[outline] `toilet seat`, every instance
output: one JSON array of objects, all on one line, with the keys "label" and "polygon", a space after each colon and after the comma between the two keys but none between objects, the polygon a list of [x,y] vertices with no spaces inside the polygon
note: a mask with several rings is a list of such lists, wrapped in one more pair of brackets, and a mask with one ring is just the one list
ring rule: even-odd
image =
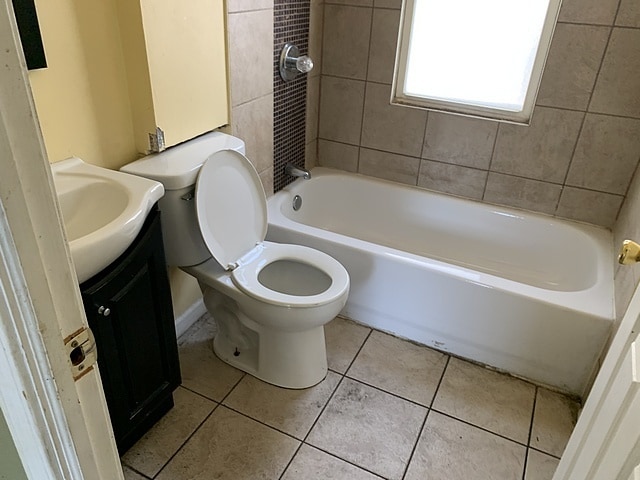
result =
[{"label": "toilet seat", "polygon": [[[349,280],[347,272],[340,263],[325,253],[303,246],[265,242],[267,227],[267,211],[266,198],[259,176],[251,163],[244,155],[232,150],[224,150],[211,155],[202,166],[197,179],[195,192],[196,212],[203,240],[211,254],[222,267],[231,272],[231,279],[238,289],[250,296],[268,304],[292,307],[311,307],[330,303],[348,290]],[[294,295],[280,292],[267,287],[259,279],[260,272],[270,264],[287,260],[308,265],[327,275],[331,280],[329,287],[316,295]]]},{"label": "toilet seat", "polygon": [[[252,297],[269,304],[293,307],[312,307],[330,303],[343,294],[349,287],[349,278],[343,266],[332,257],[320,251],[303,246],[297,245],[263,242],[259,253],[232,271],[231,277],[234,284],[242,291]],[[295,295],[283,293],[274,290],[264,285],[259,279],[260,272],[270,264],[284,260],[288,260],[308,265],[327,275],[331,281],[330,287],[319,293],[314,295]]]},{"label": "toilet seat", "polygon": [[197,219],[204,242],[211,255],[227,270],[231,270],[237,266],[239,259],[246,255],[265,239],[267,228],[267,209],[265,193],[257,172],[249,160],[239,152],[231,150],[223,150],[210,155],[200,169],[196,183],[195,196]]}]

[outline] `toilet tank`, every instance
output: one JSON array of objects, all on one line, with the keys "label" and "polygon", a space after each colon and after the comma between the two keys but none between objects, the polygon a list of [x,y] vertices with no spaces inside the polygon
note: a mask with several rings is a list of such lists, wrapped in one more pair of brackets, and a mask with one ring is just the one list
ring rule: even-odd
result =
[{"label": "toilet tank", "polygon": [[245,154],[245,145],[243,141],[235,137],[219,132],[211,132],[168,149],[160,153],[149,155],[124,166],[120,170],[127,173],[155,180],[163,184],[165,189],[165,195],[159,202],[159,207],[162,213],[162,227],[167,265],[176,266],[190,266],[200,264],[212,256],[203,242],[198,223],[195,206],[195,185],[200,168],[210,155],[222,150],[233,150]]}]

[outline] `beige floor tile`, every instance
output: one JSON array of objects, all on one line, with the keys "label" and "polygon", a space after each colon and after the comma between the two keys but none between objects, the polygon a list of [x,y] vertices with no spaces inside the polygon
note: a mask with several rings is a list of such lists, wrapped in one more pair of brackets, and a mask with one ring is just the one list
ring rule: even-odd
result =
[{"label": "beige floor tile", "polygon": [[327,359],[329,368],[340,373],[345,373],[360,348],[371,331],[371,329],[342,318],[338,317],[325,325],[325,335],[327,350]]},{"label": "beige floor tile", "polygon": [[122,457],[123,463],[150,477],[155,476],[166,463],[177,451],[180,447],[213,410],[217,404],[183,388],[178,388],[174,393],[174,407]]},{"label": "beige floor tile", "polygon": [[472,426],[432,411],[429,415],[407,472],[406,480],[440,479],[455,480],[521,480],[523,472],[526,448],[515,443]]},{"label": "beige floor tile", "polygon": [[355,464],[390,479],[400,479],[408,461],[427,409],[350,379],[345,378],[332,398],[307,439],[308,443]]},{"label": "beige floor tile", "polygon": [[535,450],[529,449],[527,460],[526,472],[524,480],[551,480],[559,463],[558,459],[546,454],[539,452]]},{"label": "beige floor tile", "polygon": [[173,459],[159,474],[157,480],[204,480],[215,479],[221,480],[256,479],[277,479],[281,475],[300,443],[294,439],[230,410],[220,405]]},{"label": "beige floor tile", "polygon": [[374,331],[369,337],[346,375],[426,406],[429,406],[434,395],[446,364],[447,356],[423,346],[418,345],[380,332]]},{"label": "beige floor tile", "polygon": [[433,405],[434,409],[522,443],[527,443],[534,401],[535,387],[528,383],[452,357],[448,365]]},{"label": "beige floor tile", "polygon": [[223,362],[214,354],[212,343],[216,330],[216,326],[210,316],[206,315],[191,326],[179,340],[179,350],[182,378],[182,385],[190,389],[216,401],[221,401],[231,390],[245,373]]},{"label": "beige floor tile", "polygon": [[327,377],[319,384],[313,387],[301,390],[285,389],[268,384],[248,375],[244,377],[227,398],[224,404],[248,416],[302,440],[306,435],[340,381],[340,375],[329,371]]},{"label": "beige floor tile", "polygon": [[127,480],[147,480],[147,477],[144,476],[127,467],[123,465],[123,469],[124,479]]},{"label": "beige floor tile", "polygon": [[303,445],[287,469],[281,480],[321,479],[324,480],[375,480],[381,478],[379,477],[337,458],[308,445]]},{"label": "beige floor tile", "polygon": [[579,409],[578,403],[562,395],[543,388],[538,388],[530,445],[537,449],[557,457],[561,456],[577,420],[577,416]]}]

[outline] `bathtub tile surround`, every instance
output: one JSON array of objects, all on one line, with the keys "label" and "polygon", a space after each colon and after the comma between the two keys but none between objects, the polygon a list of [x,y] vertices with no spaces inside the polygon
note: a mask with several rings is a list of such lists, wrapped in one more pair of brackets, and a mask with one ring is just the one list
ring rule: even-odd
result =
[{"label": "bathtub tile surround", "polygon": [[318,129],[319,113],[320,91],[320,82],[322,67],[322,44],[324,17],[324,0],[310,0],[309,31],[308,48],[309,54],[314,62],[314,69],[307,74],[306,124],[305,151],[305,165],[308,170],[317,165],[318,145]]},{"label": "bathtub tile surround", "polygon": [[[229,377],[224,364],[208,365],[193,373],[199,377],[176,396],[176,408],[122,458],[126,480],[158,479],[163,480],[261,478],[288,480],[307,478],[347,478],[352,480],[446,478],[456,480],[479,478],[550,480],[575,420],[576,402],[544,389],[479,367],[337,317],[326,328],[328,359],[332,369],[326,379],[317,386],[303,390],[279,389],[238,371],[238,380],[218,390],[214,399],[208,385],[216,376]],[[180,338],[180,352],[183,357],[211,342],[216,327],[206,314]],[[516,442],[500,433],[524,404],[528,405],[522,413],[528,434]],[[480,374],[482,381],[469,381],[459,393],[450,389],[451,379],[460,378],[460,372]],[[487,403],[492,387],[501,409]],[[456,405],[456,413],[444,411],[442,405]],[[420,384],[431,392],[426,396],[418,392]]]},{"label": "bathtub tile surround", "polygon": [[435,159],[442,162],[485,170],[489,169],[498,129],[498,123],[466,117],[450,115],[433,112],[429,114],[429,127],[426,132],[422,152],[422,159]]},{"label": "bathtub tile surround", "polygon": [[572,153],[576,143],[584,117],[584,113],[580,112],[543,107],[537,107],[529,127],[514,125],[500,124],[491,166],[491,171],[556,184],[561,184],[567,175]]},{"label": "bathtub tile surround", "polygon": [[610,28],[602,26],[566,24],[560,23],[556,27],[544,74],[544,80],[540,86],[537,101],[538,105],[572,109],[583,111],[587,109],[591,94],[604,53],[610,33]]},{"label": "bathtub tile surround", "polygon": [[552,215],[556,210],[562,190],[560,185],[545,182],[526,178],[502,174],[495,172],[488,172],[488,176],[486,185],[484,189],[483,199],[489,203],[504,204],[510,203],[513,207],[535,211]]},{"label": "bathtub tile surround", "polygon": [[[613,232],[614,240],[614,248],[618,249],[621,245],[624,239],[635,239],[640,238],[640,219],[637,214],[640,208],[640,175],[635,175],[617,221]],[[616,328],[614,328],[614,333],[617,328],[636,288],[640,281],[640,264],[626,266],[616,265],[614,280],[615,286]]]},{"label": "bathtub tile surround", "polygon": [[273,131],[274,127],[273,116],[273,100],[274,96],[273,81],[272,47],[273,43],[273,0],[248,1],[244,0],[233,0],[228,3],[228,48],[230,77],[231,109],[231,133],[245,141],[247,154],[258,171],[267,195],[273,194],[273,157],[274,153]]},{"label": "bathtub tile surround", "polygon": [[637,93],[640,89],[640,79],[638,75],[640,68],[640,30],[636,28],[614,28],[593,93],[592,101],[589,110],[593,112],[632,117],[636,118],[640,117],[640,99]]},{"label": "bathtub tile surround", "polygon": [[279,61],[282,48],[286,43],[293,43],[299,48],[301,56],[309,53],[310,0],[274,0],[274,24],[273,55],[273,77],[274,101],[273,106],[274,128],[274,190],[277,191],[293,181],[294,177],[285,174],[284,170],[287,163],[292,163],[300,167],[305,167],[306,128],[307,118],[306,112],[308,99],[307,90],[307,74],[301,74],[289,82],[284,82],[279,73]]},{"label": "bathtub tile surround", "polygon": [[[640,15],[632,0],[566,0],[563,4],[531,126],[524,127],[388,105],[401,3],[396,0],[325,0],[324,44],[319,116],[318,163],[478,200],[532,210],[613,228],[640,156],[637,125],[640,118]],[[422,160],[416,173],[403,169],[398,173],[398,157],[384,154],[395,154]],[[342,49],[329,48],[345,42],[353,44],[348,57]],[[358,21],[340,23],[337,14],[345,12]],[[370,149],[380,152],[372,166]],[[342,150],[349,153],[346,157],[332,157]],[[598,205],[597,212],[590,212],[593,205]]]}]

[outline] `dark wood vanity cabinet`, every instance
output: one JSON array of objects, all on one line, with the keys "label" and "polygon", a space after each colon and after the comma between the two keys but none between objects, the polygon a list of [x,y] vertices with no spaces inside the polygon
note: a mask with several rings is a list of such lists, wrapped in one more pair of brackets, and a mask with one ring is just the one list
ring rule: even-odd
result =
[{"label": "dark wood vanity cabinet", "polygon": [[122,455],[131,446],[174,405],[172,393],[181,381],[174,321],[169,284],[165,261],[160,222],[160,213],[156,206],[149,215],[141,231],[132,245],[109,267],[80,286],[84,306],[90,327],[94,334],[97,347],[98,363],[118,449]]}]

